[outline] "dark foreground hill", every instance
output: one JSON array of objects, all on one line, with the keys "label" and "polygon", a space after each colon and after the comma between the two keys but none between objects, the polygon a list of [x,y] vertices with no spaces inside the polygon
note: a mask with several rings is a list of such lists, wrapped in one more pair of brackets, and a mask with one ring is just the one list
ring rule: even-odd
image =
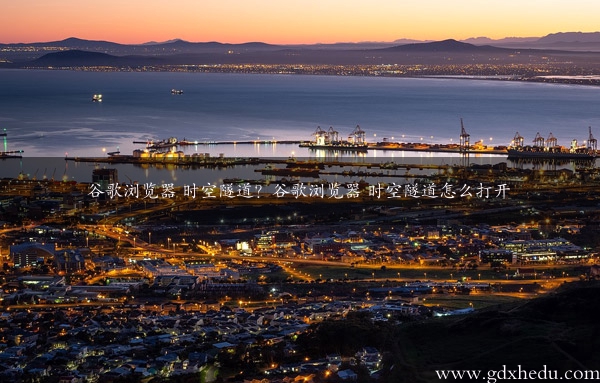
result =
[{"label": "dark foreground hill", "polygon": [[301,341],[302,346],[317,353],[352,353],[365,346],[376,347],[384,353],[383,366],[378,379],[363,377],[364,381],[391,382],[441,382],[436,371],[463,370],[481,370],[479,379],[444,379],[444,381],[487,381],[488,374],[496,374],[500,370],[539,370],[556,371],[561,377],[568,370],[576,371],[600,370],[600,322],[597,317],[600,312],[600,282],[566,284],[556,292],[532,300],[493,307],[465,316],[438,318],[395,325],[387,322],[372,322],[365,318],[350,317],[343,321],[326,321],[316,326],[314,331]]},{"label": "dark foreground hill", "polygon": [[532,300],[520,306],[504,306],[461,318],[453,318],[414,324],[403,327],[399,334],[398,345],[400,349],[398,362],[413,379],[407,381],[439,381],[435,370],[465,369],[500,370],[505,366],[509,369],[517,369],[519,365],[524,369],[541,370],[545,366],[549,369],[561,371],[574,370],[600,369],[600,322],[597,317],[600,312],[600,283],[590,283],[563,287],[558,292]]},{"label": "dark foreground hill", "polygon": [[49,53],[24,65],[26,66],[41,67],[72,67],[95,66],[122,66],[133,65],[131,66],[143,65],[160,64],[164,62],[163,58],[155,57],[123,56],[116,56],[104,53],[79,50],[68,50],[59,52]]}]

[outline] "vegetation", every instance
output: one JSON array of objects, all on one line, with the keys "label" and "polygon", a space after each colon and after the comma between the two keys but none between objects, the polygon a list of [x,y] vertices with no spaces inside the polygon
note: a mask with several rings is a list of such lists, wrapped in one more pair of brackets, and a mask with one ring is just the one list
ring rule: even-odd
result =
[{"label": "vegetation", "polygon": [[309,356],[322,357],[328,353],[351,355],[364,346],[374,346],[384,353],[384,367],[379,381],[390,382],[439,382],[435,369],[477,369],[486,370],[519,367],[540,370],[545,364],[548,369],[562,371],[600,368],[600,355],[596,351],[600,345],[600,324],[597,320],[595,308],[600,306],[600,282],[581,282],[567,285],[556,292],[530,301],[516,301],[497,305],[468,316],[450,317],[396,324],[389,322],[371,321],[366,313],[357,313],[342,321],[325,321],[313,326],[312,331],[298,338],[298,344]]}]

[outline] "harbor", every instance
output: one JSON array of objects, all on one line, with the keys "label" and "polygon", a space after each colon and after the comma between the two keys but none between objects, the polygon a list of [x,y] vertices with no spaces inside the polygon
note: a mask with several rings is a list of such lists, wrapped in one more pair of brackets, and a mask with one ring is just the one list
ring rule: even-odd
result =
[{"label": "harbor", "polygon": [[[183,167],[222,168],[244,165],[267,165],[267,167],[255,170],[265,175],[279,175],[317,178],[323,171],[325,164],[329,167],[336,166],[345,167],[354,166],[392,170],[434,167],[437,171],[448,165],[411,164],[403,154],[401,162],[396,163],[395,155],[382,157],[387,161],[369,161],[365,155],[368,151],[397,152],[441,153],[464,159],[472,156],[487,155],[518,160],[580,161],[594,160],[597,154],[597,142],[589,126],[589,136],[583,145],[578,145],[577,140],[573,140],[569,148],[559,146],[556,138],[551,133],[546,140],[538,132],[531,145],[524,145],[524,139],[517,131],[510,146],[487,146],[480,140],[471,145],[470,138],[461,119],[461,129],[458,143],[425,143],[397,142],[384,137],[382,141],[370,143],[366,141],[366,133],[358,124],[346,139],[341,139],[338,131],[331,127],[325,131],[319,125],[313,134],[314,139],[310,141],[284,140],[216,141],[180,140],[175,137],[161,140],[136,141],[132,143],[145,145],[145,149],[135,149],[132,155],[124,155],[119,151],[109,152],[107,157],[65,157],[69,161],[119,164],[126,163],[141,165],[169,164]],[[258,147],[267,145],[306,148],[311,153],[325,154],[324,156],[299,160],[292,149],[290,157],[284,158],[280,155],[238,156],[225,155],[225,151],[217,155],[197,150],[201,147],[225,147],[238,145],[253,145]],[[196,152],[190,154],[181,148],[194,147]],[[277,168],[272,165],[285,164],[285,168]]]}]

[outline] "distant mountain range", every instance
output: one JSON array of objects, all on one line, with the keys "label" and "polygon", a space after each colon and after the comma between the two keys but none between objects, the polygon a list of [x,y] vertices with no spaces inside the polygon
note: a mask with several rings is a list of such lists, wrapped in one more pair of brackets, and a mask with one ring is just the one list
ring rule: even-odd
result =
[{"label": "distant mountain range", "polygon": [[[149,42],[141,44],[122,44],[108,41],[86,40],[72,37],[64,40],[47,42],[0,44],[0,48],[17,48],[21,47],[69,49],[96,51],[118,55],[135,54],[166,55],[176,53],[208,53],[228,49],[234,51],[270,51],[284,49],[354,49],[358,50],[384,48],[395,46],[433,42],[407,39],[400,39],[390,42],[371,42],[318,44],[276,45],[259,42],[251,42],[239,44],[233,44],[214,42],[190,42],[178,39],[161,42]],[[463,40],[461,42],[477,45],[490,45],[498,47],[542,49],[578,50],[595,50],[600,51],[600,32],[583,33],[579,32],[553,33],[543,37],[509,37],[495,40],[485,37],[476,37]]]},{"label": "distant mountain range", "polygon": [[502,39],[495,40],[484,37],[480,37],[463,40],[465,42],[477,45],[486,44],[499,47],[516,48],[545,49],[553,49],[569,51],[600,51],[600,32],[592,32],[588,33],[578,32],[562,32],[547,35],[543,37],[509,37]]},{"label": "distant mountain range", "polygon": [[196,64],[246,64],[251,63],[274,64],[407,64],[474,63],[488,63],[491,58],[497,63],[533,63],[553,57],[564,61],[565,56],[579,58],[585,62],[596,61],[600,53],[600,32],[588,33],[573,32],[552,34],[541,38],[509,38],[496,40],[480,37],[459,41],[451,39],[442,41],[420,42],[404,39],[389,43],[373,42],[303,45],[275,45],[258,42],[251,42],[240,44],[230,44],[215,42],[188,42],[180,39],[134,45],[70,38],[59,41],[25,44],[0,44],[0,63],[4,62],[3,66],[30,67],[104,65],[122,66]]}]

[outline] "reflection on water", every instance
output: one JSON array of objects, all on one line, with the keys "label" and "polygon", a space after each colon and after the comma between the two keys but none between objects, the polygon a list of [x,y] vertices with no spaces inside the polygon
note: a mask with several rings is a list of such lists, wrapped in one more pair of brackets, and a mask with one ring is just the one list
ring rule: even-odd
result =
[{"label": "reflection on water", "polygon": [[[289,144],[260,143],[256,144],[210,145],[193,145],[182,148],[187,155],[195,153],[207,153],[211,157],[235,157],[252,158],[293,159],[321,162],[345,162],[354,164],[349,166],[326,169],[328,174],[319,175],[319,179],[344,183],[357,181],[361,179],[376,178],[378,182],[390,182],[406,176],[407,169],[393,169],[392,164],[407,164],[414,165],[412,172],[418,171],[419,165],[465,165],[465,158],[457,154],[422,152],[382,151],[371,150],[367,153],[346,152],[322,150],[312,150]],[[247,165],[223,168],[209,168],[185,166],[164,163],[148,164],[110,164],[98,162],[82,162],[68,161],[59,157],[24,157],[20,159],[5,159],[0,162],[0,177],[15,178],[19,176],[31,179],[73,180],[81,182],[90,182],[93,169],[104,168],[117,168],[120,183],[174,183],[178,185],[190,184],[203,185],[208,183],[222,184],[224,180],[238,179],[243,180],[272,181],[278,179],[261,174],[260,170],[265,165]],[[506,157],[490,155],[470,155],[467,162],[482,165],[491,165],[506,161]],[[389,164],[376,171],[378,175],[369,177],[365,174],[368,164]],[[314,181],[314,177],[301,177],[302,181]],[[107,158],[106,154],[97,157]],[[284,178],[294,178],[290,175]]]}]

